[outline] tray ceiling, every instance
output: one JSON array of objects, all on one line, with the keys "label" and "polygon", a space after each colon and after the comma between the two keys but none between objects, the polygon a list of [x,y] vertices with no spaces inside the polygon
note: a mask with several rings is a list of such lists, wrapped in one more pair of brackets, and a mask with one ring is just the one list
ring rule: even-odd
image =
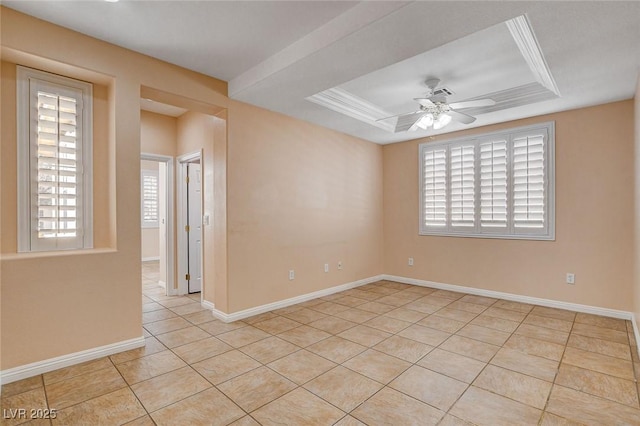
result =
[{"label": "tray ceiling", "polygon": [[412,98],[424,95],[426,77],[437,77],[453,92],[448,101],[490,96],[497,101],[496,107],[464,111],[479,118],[467,128],[632,98],[635,92],[640,64],[640,2],[607,1],[575,2],[380,1],[350,2],[301,1],[121,1],[114,3],[95,1],[2,1],[3,5],[89,35],[229,82],[229,97],[382,144],[457,130],[463,125],[450,125],[438,131],[392,133],[383,128],[307,100],[319,94],[332,95],[338,103],[350,98],[351,108],[395,114],[415,109]]}]

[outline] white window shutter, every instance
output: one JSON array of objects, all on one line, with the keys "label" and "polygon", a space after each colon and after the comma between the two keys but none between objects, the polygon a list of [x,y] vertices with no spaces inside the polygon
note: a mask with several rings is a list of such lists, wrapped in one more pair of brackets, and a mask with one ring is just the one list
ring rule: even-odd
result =
[{"label": "white window shutter", "polygon": [[555,240],[555,127],[553,121],[474,137],[438,142],[424,143],[419,146],[421,179],[420,184],[420,235],[457,236],[489,238]]},{"label": "white window shutter", "polygon": [[507,144],[506,140],[496,140],[480,143],[480,227],[489,229],[494,228],[504,231],[507,227],[507,219],[508,215],[507,210],[507,187],[508,183],[507,168]]},{"label": "white window shutter", "polygon": [[158,185],[159,179],[158,172],[154,170],[143,170],[141,179],[142,187],[142,204],[141,208],[142,214],[142,227],[155,227],[159,226],[159,212]]},{"label": "white window shutter", "polygon": [[39,251],[90,248],[92,244],[91,120],[92,116],[91,99],[92,91],[91,84],[23,67],[18,67],[18,173],[20,177],[18,184],[18,251]]},{"label": "white window shutter", "polygon": [[516,229],[523,228],[523,232],[533,232],[545,229],[545,169],[544,134],[516,136],[513,140],[513,184],[512,188],[513,206],[513,225]]},{"label": "white window shutter", "polygon": [[[32,228],[32,246],[49,246],[49,248],[82,248],[82,147],[81,117],[82,109],[82,92],[66,88],[58,91],[54,85],[32,79],[31,93],[34,98],[31,113],[35,126],[31,144],[32,149],[31,162],[32,179],[31,212],[32,221],[36,222]],[[51,238],[51,243],[41,241]]]},{"label": "white window shutter", "polygon": [[423,152],[423,225],[429,227],[445,227],[447,224],[447,204],[446,149],[425,150]]},{"label": "white window shutter", "polygon": [[475,226],[475,149],[474,145],[459,145],[450,148],[450,170],[449,174],[451,199],[450,202],[451,228],[463,227],[468,228]]}]

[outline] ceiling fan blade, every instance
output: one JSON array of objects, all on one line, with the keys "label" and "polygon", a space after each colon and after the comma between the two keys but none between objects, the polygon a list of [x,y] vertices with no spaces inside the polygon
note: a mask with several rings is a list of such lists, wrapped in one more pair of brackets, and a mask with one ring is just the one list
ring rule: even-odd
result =
[{"label": "ceiling fan blade", "polygon": [[415,125],[425,113],[421,111],[416,112],[399,116],[396,125],[394,132],[400,132],[410,130],[415,130],[418,128]]},{"label": "ceiling fan blade", "polygon": [[492,106],[497,103],[492,99],[486,98],[487,99],[472,100],[468,101],[456,102],[449,104],[450,108],[455,109],[473,108],[477,107]]},{"label": "ceiling fan blade", "polygon": [[414,100],[420,103],[420,105],[424,106],[425,107],[431,107],[436,105],[428,98],[414,98]]},{"label": "ceiling fan blade", "polygon": [[407,113],[398,114],[386,117],[375,120],[377,122],[383,121],[389,119],[397,117],[407,116],[418,113],[423,112],[422,110],[419,110],[415,111]]},{"label": "ceiling fan blade", "polygon": [[455,120],[464,124],[468,124],[473,123],[476,119],[476,118],[470,115],[466,114],[456,111],[450,110],[450,111],[446,113],[451,116],[453,120]]}]

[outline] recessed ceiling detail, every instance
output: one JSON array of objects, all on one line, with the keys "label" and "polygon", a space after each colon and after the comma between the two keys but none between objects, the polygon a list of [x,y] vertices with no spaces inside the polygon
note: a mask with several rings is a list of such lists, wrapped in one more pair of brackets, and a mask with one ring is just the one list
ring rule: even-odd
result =
[{"label": "recessed ceiling detail", "polygon": [[383,121],[375,121],[385,117],[392,115],[392,114],[368,101],[340,88],[331,88],[307,98],[310,101],[340,113],[380,128],[392,132],[394,131],[395,126],[391,123]]},{"label": "recessed ceiling detail", "polygon": [[526,16],[527,15],[523,15],[505,22],[514,40],[518,46],[523,57],[529,66],[537,81],[550,91],[560,97],[558,89],[545,60],[534,33]]},{"label": "recessed ceiling detail", "polygon": [[[640,57],[640,1],[580,1],[562,2],[528,1],[494,2],[466,1],[297,1],[121,1],[115,6],[103,1],[36,1],[0,0],[4,6],[97,38],[228,82],[228,96],[234,99],[376,143],[385,144],[634,98],[636,92]],[[414,98],[427,97],[426,80],[436,78],[454,93],[445,96],[448,103],[491,97],[497,105],[461,111],[477,117],[472,123],[450,122],[445,128],[411,132],[392,132],[370,119],[382,111],[391,116],[416,110]],[[328,89],[341,89],[327,94],[327,101],[336,107],[347,97],[356,105],[341,105],[341,112],[308,100]],[[3,54],[11,53],[10,41],[3,39]]]},{"label": "recessed ceiling detail", "polygon": [[[344,115],[392,133],[417,128],[408,122],[412,116],[417,120],[419,115],[411,115],[416,109],[414,98],[423,96],[427,91],[431,97],[437,95],[443,103],[489,98],[495,100],[495,105],[465,109],[464,113],[474,116],[556,98],[559,92],[526,15],[522,15],[382,69],[362,76],[343,84],[309,96],[307,100]],[[447,87],[429,88],[424,81],[439,77],[446,81]],[[403,116],[390,120],[379,120],[394,115]],[[427,128],[422,133],[434,132]]]}]

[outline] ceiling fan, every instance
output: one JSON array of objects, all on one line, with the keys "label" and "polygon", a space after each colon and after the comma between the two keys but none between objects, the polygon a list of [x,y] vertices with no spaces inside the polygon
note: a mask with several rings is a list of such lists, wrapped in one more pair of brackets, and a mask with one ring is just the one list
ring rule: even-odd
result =
[{"label": "ceiling fan", "polygon": [[489,106],[495,105],[495,101],[490,98],[450,103],[446,103],[446,97],[449,93],[445,90],[438,90],[437,88],[440,83],[440,79],[429,79],[425,83],[429,90],[425,97],[413,99],[420,104],[419,110],[415,111],[383,118],[375,121],[383,121],[388,119],[398,117],[394,132],[409,131],[414,131],[420,128],[425,130],[431,127],[436,130],[443,128],[452,121],[457,121],[467,125],[473,122],[477,119],[472,116],[459,111],[461,109]]}]

